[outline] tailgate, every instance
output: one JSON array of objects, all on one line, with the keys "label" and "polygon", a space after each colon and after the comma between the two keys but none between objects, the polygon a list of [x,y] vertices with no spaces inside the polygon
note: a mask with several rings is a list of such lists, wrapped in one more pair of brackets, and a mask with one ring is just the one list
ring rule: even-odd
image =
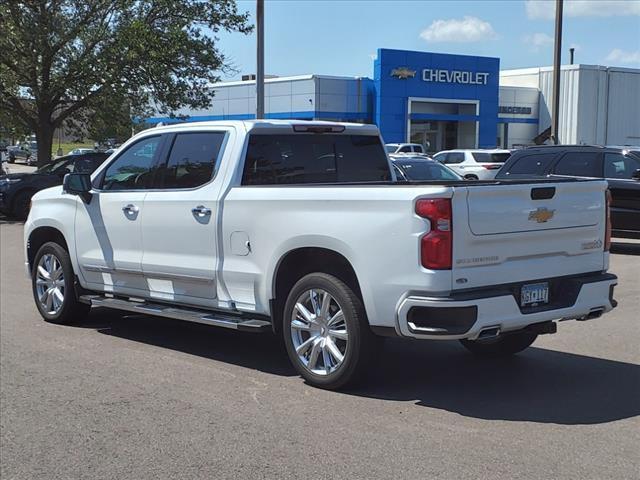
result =
[{"label": "tailgate", "polygon": [[470,288],[598,271],[605,269],[603,247],[605,228],[605,201],[606,181],[562,181],[551,183],[506,183],[494,185],[472,185],[455,189],[453,203],[453,289]]}]

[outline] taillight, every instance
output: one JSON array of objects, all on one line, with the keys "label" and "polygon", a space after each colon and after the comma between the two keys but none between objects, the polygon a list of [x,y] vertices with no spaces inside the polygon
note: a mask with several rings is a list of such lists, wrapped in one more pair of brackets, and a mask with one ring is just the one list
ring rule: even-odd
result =
[{"label": "taillight", "polygon": [[605,232],[604,247],[604,251],[609,251],[611,244],[611,218],[610,211],[611,199],[611,195],[610,190],[607,189],[605,194],[606,200],[606,221]]},{"label": "taillight", "polygon": [[430,231],[421,238],[421,263],[423,267],[430,269],[451,269],[452,265],[452,218],[451,199],[421,199],[416,202],[415,210],[417,215],[430,221],[431,226]]},{"label": "taillight", "polygon": [[500,169],[502,165],[498,164],[484,164],[481,166],[488,170],[495,170]]}]

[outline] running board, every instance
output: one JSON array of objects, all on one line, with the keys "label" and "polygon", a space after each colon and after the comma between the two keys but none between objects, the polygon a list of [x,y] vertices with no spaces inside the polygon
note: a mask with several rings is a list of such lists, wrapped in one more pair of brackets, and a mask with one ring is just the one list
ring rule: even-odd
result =
[{"label": "running board", "polygon": [[258,332],[265,331],[271,331],[271,325],[269,321],[242,316],[202,310],[193,309],[148,302],[143,300],[139,301],[93,295],[81,295],[79,301],[97,307],[104,307],[142,314],[169,318],[244,331]]}]

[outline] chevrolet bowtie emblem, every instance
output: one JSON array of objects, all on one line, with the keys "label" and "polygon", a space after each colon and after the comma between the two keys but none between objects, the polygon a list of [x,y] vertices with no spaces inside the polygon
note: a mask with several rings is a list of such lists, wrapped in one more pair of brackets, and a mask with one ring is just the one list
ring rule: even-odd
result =
[{"label": "chevrolet bowtie emblem", "polygon": [[555,209],[550,210],[545,207],[540,207],[537,209],[529,212],[528,220],[534,220],[538,223],[544,223],[551,219],[554,215]]},{"label": "chevrolet bowtie emblem", "polygon": [[391,71],[391,76],[399,78],[399,79],[403,79],[414,78],[416,74],[416,70],[412,70],[407,67],[398,67],[400,68],[396,68]]}]

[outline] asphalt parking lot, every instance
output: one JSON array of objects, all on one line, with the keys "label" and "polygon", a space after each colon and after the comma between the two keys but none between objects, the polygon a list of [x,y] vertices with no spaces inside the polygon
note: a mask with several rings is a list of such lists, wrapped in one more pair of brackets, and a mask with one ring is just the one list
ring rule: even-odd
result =
[{"label": "asphalt parking lot", "polygon": [[540,337],[534,347],[509,361],[477,360],[456,343],[388,341],[377,364],[372,366],[368,383],[352,391],[337,393],[310,388],[295,374],[273,336],[247,334],[157,318],[131,317],[112,311],[94,311],[83,326],[58,326],[42,322],[31,300],[30,284],[22,272],[22,224],[5,222],[0,227],[0,475],[1,479],[152,478],[503,478],[626,479],[640,476],[640,242],[616,244],[610,269],[619,276],[618,309],[603,318],[587,322],[563,322],[558,334]]}]

